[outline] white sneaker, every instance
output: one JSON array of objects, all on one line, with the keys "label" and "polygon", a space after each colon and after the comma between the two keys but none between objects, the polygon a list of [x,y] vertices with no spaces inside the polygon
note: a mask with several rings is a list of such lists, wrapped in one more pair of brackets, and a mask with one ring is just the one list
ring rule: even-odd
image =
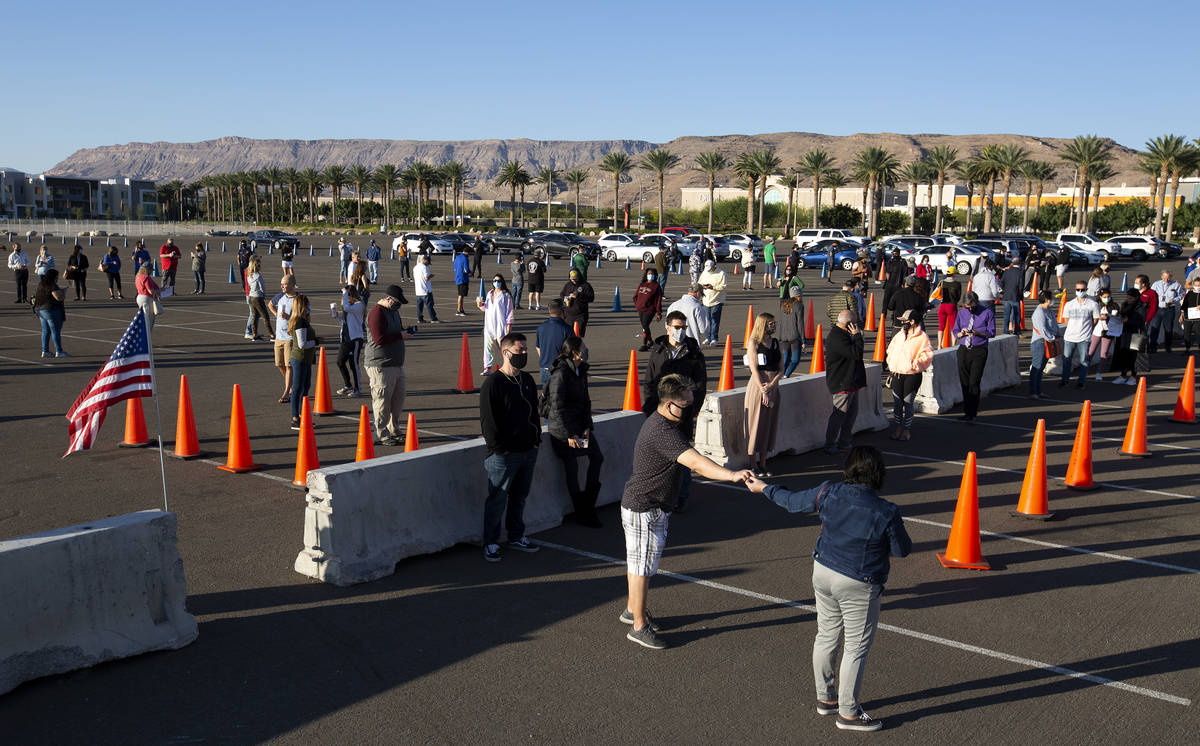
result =
[{"label": "white sneaker", "polygon": [[1113,385],[1114,384],[1122,384],[1126,382],[1126,379],[1123,377],[1117,377],[1112,380]]},{"label": "white sneaker", "polygon": [[1096,373],[1095,376],[1095,380],[1099,382],[1100,381],[1102,381],[1102,376],[1100,373]]},{"label": "white sneaker", "polygon": [[1125,381],[1126,386],[1127,385],[1134,386],[1138,385],[1138,381],[1134,378],[1130,378]]}]

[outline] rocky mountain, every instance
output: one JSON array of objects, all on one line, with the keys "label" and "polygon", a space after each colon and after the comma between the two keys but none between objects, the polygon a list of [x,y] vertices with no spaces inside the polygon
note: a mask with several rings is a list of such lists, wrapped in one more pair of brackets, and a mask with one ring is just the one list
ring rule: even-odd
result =
[{"label": "rocky mountain", "polygon": [[[595,167],[604,154],[617,149],[633,156],[664,146],[680,157],[680,165],[666,180],[667,206],[679,205],[679,187],[704,185],[703,175],[688,169],[700,152],[716,150],[732,158],[749,150],[771,148],[787,167],[795,166],[805,152],[818,147],[827,151],[844,167],[862,147],[873,146],[887,148],[905,163],[940,145],[955,147],[964,158],[989,144],[1017,144],[1029,150],[1032,158],[1059,164],[1055,185],[1069,185],[1074,173],[1058,159],[1069,139],[1014,135],[963,135],[874,133],[837,136],[798,132],[751,135],[684,136],[663,144],[639,140],[539,141],[525,139],[449,141],[380,140],[262,140],[234,137],[191,143],[137,143],[81,149],[53,167],[48,173],[103,178],[118,174],[161,181],[179,179],[189,182],[210,174],[264,169],[271,166],[321,169],[331,164],[376,166],[388,162],[402,167],[417,160],[436,164],[456,159],[471,168],[468,192],[482,198],[506,197],[508,192],[491,184],[503,164],[518,159],[532,175],[548,164],[560,169],[589,168],[598,179],[608,177]],[[1106,183],[1149,184],[1137,170],[1137,151],[1114,143],[1116,176]],[[633,189],[622,187],[623,198],[634,199],[640,189],[650,201],[654,183],[650,174],[635,168]],[[584,190],[586,204],[596,197],[597,185]],[[724,183],[733,183],[733,174],[725,174]],[[605,186],[598,187],[602,203]]]}]

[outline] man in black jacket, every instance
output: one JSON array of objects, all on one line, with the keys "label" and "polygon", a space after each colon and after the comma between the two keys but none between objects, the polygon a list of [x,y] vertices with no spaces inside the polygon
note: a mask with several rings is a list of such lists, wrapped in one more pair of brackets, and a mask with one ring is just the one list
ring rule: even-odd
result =
[{"label": "man in black jacket", "polygon": [[908,311],[912,311],[911,318],[921,320],[926,312],[926,303],[916,291],[915,286],[917,279],[915,275],[908,275],[904,281],[904,287],[897,291],[891,298],[889,305],[885,308],[885,312],[894,320]]},{"label": "man in black jacket", "polygon": [[[641,386],[643,413],[648,416],[657,410],[659,404],[658,384],[666,375],[677,374],[690,381],[693,398],[692,404],[683,414],[681,427],[691,440],[694,436],[695,420],[706,396],[707,380],[706,362],[698,342],[688,334],[687,316],[678,310],[668,313],[665,321],[667,334],[655,339],[650,351]],[[691,471],[685,469],[680,486],[679,511],[684,510],[690,494]]]},{"label": "man in black jacket", "polygon": [[1004,312],[1005,331],[1018,336],[1022,320],[1020,306],[1023,295],[1024,278],[1019,259],[1013,259],[1010,264],[1000,276],[1000,281]]},{"label": "man in black jacket", "polygon": [[889,259],[885,262],[884,269],[885,275],[883,300],[885,309],[889,308],[892,296],[900,290],[905,279],[910,273],[907,263],[901,258],[899,250],[894,249]]},{"label": "man in black jacket", "polygon": [[595,298],[594,290],[578,270],[571,268],[568,282],[564,286],[560,296],[564,304],[564,320],[573,327],[578,324],[578,336],[585,337],[589,305]]},{"label": "man in black jacket", "polygon": [[538,391],[532,377],[522,370],[527,361],[527,343],[524,334],[514,332],[503,336],[499,342],[503,364],[481,384],[479,401],[481,428],[487,449],[485,468],[488,474],[488,493],[484,508],[483,542],[485,560],[495,563],[501,559],[499,542],[501,519],[505,519],[510,548],[526,552],[536,552],[540,548],[525,537],[523,510],[532,481],[541,438],[541,423],[538,409]]},{"label": "man in black jacket", "polygon": [[855,322],[855,316],[849,311],[842,311],[838,317],[837,323],[825,339],[826,382],[832,397],[833,409],[828,419],[825,443],[825,452],[832,455],[849,450],[854,426],[858,411],[860,390],[866,386],[865,367],[862,360],[864,343],[861,331]]},{"label": "man in black jacket", "polygon": [[476,237],[472,249],[474,258],[471,276],[483,278],[483,261],[487,248],[481,237]]}]

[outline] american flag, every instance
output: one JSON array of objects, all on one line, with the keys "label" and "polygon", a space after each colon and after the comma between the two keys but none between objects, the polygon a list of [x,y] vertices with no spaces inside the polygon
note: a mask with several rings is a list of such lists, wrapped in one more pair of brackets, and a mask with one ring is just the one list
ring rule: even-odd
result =
[{"label": "american flag", "polygon": [[93,377],[66,414],[69,424],[69,445],[64,457],[74,452],[90,448],[105,418],[108,408],[130,398],[152,396],[153,380],[144,310],[140,309],[119,342],[115,350],[101,370]]}]

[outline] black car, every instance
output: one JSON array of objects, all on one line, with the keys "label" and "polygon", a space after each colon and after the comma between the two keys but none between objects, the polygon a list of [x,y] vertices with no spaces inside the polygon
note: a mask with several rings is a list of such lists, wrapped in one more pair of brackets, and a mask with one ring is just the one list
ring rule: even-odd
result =
[{"label": "black car", "polygon": [[251,232],[247,236],[248,245],[253,250],[261,253],[271,248],[281,250],[285,244],[290,244],[293,251],[299,251],[300,241],[298,237],[275,230],[260,230]]},{"label": "black car", "polygon": [[593,259],[600,254],[601,249],[598,243],[584,239],[576,234],[568,232],[545,232],[532,236],[524,242],[524,250],[541,258],[549,257],[573,257],[576,253],[583,252],[588,259]]},{"label": "black car", "polygon": [[444,233],[439,237],[451,244],[455,253],[457,253],[465,249],[470,249],[474,246],[475,238],[473,235],[464,233]]}]

